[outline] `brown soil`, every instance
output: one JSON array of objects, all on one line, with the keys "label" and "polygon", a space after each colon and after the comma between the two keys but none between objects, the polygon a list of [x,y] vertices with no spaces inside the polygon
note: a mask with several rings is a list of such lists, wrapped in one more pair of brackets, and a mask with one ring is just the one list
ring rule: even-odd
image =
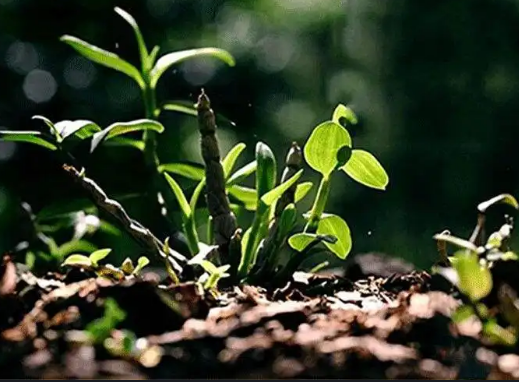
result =
[{"label": "brown soil", "polygon": [[[485,343],[480,337],[480,324],[470,321],[456,326],[449,317],[460,302],[440,278],[432,277],[426,272],[412,271],[377,277],[377,271],[367,272],[360,263],[345,276],[314,275],[298,272],[286,286],[270,291],[248,285],[222,292],[218,297],[203,293],[193,284],[188,283],[173,287],[161,287],[156,274],[148,273],[144,279],[116,283],[73,271],[65,275],[51,274],[38,278],[6,259],[0,271],[0,373],[2,378],[104,378],[127,379],[170,378],[323,378],[516,379],[519,375],[519,358],[516,349],[505,349]],[[127,314],[119,329],[132,330],[139,339],[133,352],[117,356],[98,345],[91,345],[81,330],[91,321],[102,316],[104,300],[114,298]],[[122,332],[114,330],[112,342],[116,342]]]}]

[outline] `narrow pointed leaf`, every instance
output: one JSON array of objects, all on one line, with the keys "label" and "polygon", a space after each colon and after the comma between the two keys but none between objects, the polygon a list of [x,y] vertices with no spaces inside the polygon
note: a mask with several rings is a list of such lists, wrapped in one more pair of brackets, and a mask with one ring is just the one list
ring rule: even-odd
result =
[{"label": "narrow pointed leaf", "polygon": [[351,153],[351,157],[345,165],[341,169],[353,179],[358,182],[366,186],[377,189],[385,190],[388,184],[389,180],[388,176],[383,167],[373,155],[367,151],[354,149]]},{"label": "narrow pointed leaf", "polygon": [[98,265],[98,262],[107,257],[112,250],[113,249],[107,248],[105,249],[101,249],[97,250],[90,254],[89,258],[92,264],[94,265]]},{"label": "narrow pointed leaf", "polygon": [[511,206],[516,209],[519,209],[519,204],[515,198],[512,195],[508,194],[501,194],[486,201],[479,204],[477,208],[479,212],[484,213],[485,213],[488,208],[496,204],[501,203],[507,204]]},{"label": "narrow pointed leaf", "polygon": [[310,167],[321,174],[326,177],[334,171],[338,163],[337,154],[342,147],[346,146],[351,147],[352,143],[351,138],[347,130],[339,124],[332,121],[327,121],[317,126],[313,131],[304,147],[304,156],[306,161]]},{"label": "narrow pointed leaf", "polygon": [[15,142],[22,142],[29,143],[41,146],[51,150],[57,150],[57,146],[50,142],[40,137],[42,133],[38,131],[6,131],[0,131],[0,140]]},{"label": "narrow pointed leaf", "polygon": [[[182,100],[171,100],[173,101],[168,101],[162,104],[161,109],[168,111],[173,111],[185,114],[196,117],[197,115],[197,111],[195,105],[191,102],[186,101]],[[218,125],[225,125],[236,126],[236,124],[231,120],[223,115],[219,113],[215,112],[215,120]]]},{"label": "narrow pointed leaf", "polygon": [[303,173],[303,168],[295,174],[285,182],[281,184],[265,194],[261,197],[261,201],[268,206],[270,206],[278,200],[290,187],[297,182]]},{"label": "narrow pointed leaf", "polygon": [[252,161],[239,169],[230,176],[226,182],[227,186],[231,186],[239,183],[255,172],[257,168],[257,163],[256,161]]},{"label": "narrow pointed leaf", "polygon": [[205,176],[205,171],[204,166],[198,164],[190,163],[170,163],[168,164],[163,164],[158,167],[159,172],[163,172],[172,173],[194,180],[201,181]]},{"label": "narrow pointed leaf", "polygon": [[85,139],[90,137],[97,132],[101,131],[101,129],[98,125],[91,121],[85,120],[78,120],[72,121],[68,120],[64,120],[54,124],[62,139],[65,139],[70,136],[75,136],[81,139]]},{"label": "narrow pointed leaf", "polygon": [[142,65],[144,70],[148,70],[152,67],[147,67],[148,63],[148,52],[142,34],[138,25],[134,17],[124,10],[116,6],[114,9],[116,13],[120,15],[132,28],[135,34],[139,51],[140,56]]},{"label": "narrow pointed leaf", "polygon": [[109,146],[122,147],[132,147],[137,149],[141,151],[143,151],[145,147],[145,143],[143,141],[135,139],[119,136],[120,137],[115,137],[106,142],[105,144]]},{"label": "narrow pointed leaf", "polygon": [[153,89],[164,72],[173,65],[188,59],[207,56],[216,58],[226,63],[231,67],[235,65],[235,61],[232,55],[228,52],[222,49],[214,48],[202,48],[198,49],[193,49],[169,53],[159,58],[151,71],[150,77],[151,77],[150,85]]},{"label": "narrow pointed leaf", "polygon": [[313,183],[311,182],[304,182],[297,185],[294,197],[294,202],[296,203],[303,199],[313,187]]},{"label": "narrow pointed leaf", "polygon": [[156,61],[158,54],[160,50],[160,47],[156,45],[153,48],[149,54],[147,60],[147,66],[150,70],[153,67]]},{"label": "narrow pointed leaf", "polygon": [[231,195],[238,200],[243,203],[246,209],[252,211],[256,210],[257,198],[257,194],[254,189],[242,186],[236,185],[229,187],[228,191],[230,195]]},{"label": "narrow pointed leaf", "polygon": [[164,175],[172,190],[178,202],[182,212],[184,216],[184,220],[188,220],[191,215],[191,209],[189,204],[181,188],[178,184],[170,175],[166,173]]},{"label": "narrow pointed leaf", "polygon": [[240,155],[246,147],[246,144],[242,143],[238,143],[231,149],[223,159],[222,161],[222,165],[224,173],[224,177],[227,179],[229,176],[234,167],[236,162]]},{"label": "narrow pointed leaf", "polygon": [[36,120],[40,120],[44,122],[49,128],[51,133],[55,137],[57,141],[60,141],[61,140],[61,136],[58,130],[52,121],[45,117],[40,115],[35,115],[30,119]]},{"label": "narrow pointed leaf", "polygon": [[332,120],[337,123],[341,125],[342,125],[341,120],[342,119],[344,118],[349,124],[357,124],[358,122],[357,118],[354,112],[348,107],[342,104],[340,104],[334,109]]},{"label": "narrow pointed leaf", "polygon": [[260,198],[262,196],[275,187],[277,176],[277,168],[276,159],[272,151],[269,146],[262,142],[258,142],[256,146],[256,160],[257,164],[256,175],[256,190]]},{"label": "narrow pointed leaf", "polygon": [[440,233],[433,236],[434,239],[439,241],[443,241],[454,245],[460,248],[469,250],[475,252],[477,251],[477,247],[471,242],[457,237],[446,233]]},{"label": "narrow pointed leaf", "polygon": [[91,152],[93,152],[101,142],[112,138],[121,135],[137,131],[141,131],[150,130],[160,133],[164,132],[164,126],[160,123],[156,121],[147,119],[140,119],[135,121],[127,122],[117,122],[98,132],[94,134],[91,144]]},{"label": "narrow pointed leaf", "polygon": [[352,244],[351,236],[349,227],[345,221],[340,217],[336,215],[328,215],[320,220],[317,230],[317,234],[335,236],[337,240],[334,244],[326,242],[324,243],[338,258],[345,259],[351,250]]},{"label": "narrow pointed leaf", "polygon": [[114,53],[100,48],[73,36],[65,35],[60,38],[60,41],[65,42],[78,52],[90,60],[99,64],[121,72],[127,75],[136,81],[139,86],[143,89],[145,85],[140,73],[134,66]]},{"label": "narrow pointed leaf", "polygon": [[205,176],[197,185],[191,197],[190,204],[191,210],[193,214],[195,213],[197,204],[200,196],[205,186]]}]

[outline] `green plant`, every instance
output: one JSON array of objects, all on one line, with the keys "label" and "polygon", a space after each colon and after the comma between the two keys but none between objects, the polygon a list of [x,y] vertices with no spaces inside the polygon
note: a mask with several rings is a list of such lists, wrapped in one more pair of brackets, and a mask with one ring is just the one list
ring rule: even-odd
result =
[{"label": "green plant", "polygon": [[85,329],[91,341],[95,344],[103,344],[110,336],[112,332],[126,317],[126,313],[119,306],[115,300],[111,298],[107,298],[104,303],[104,313],[102,317],[89,323]]},{"label": "green plant", "polygon": [[138,259],[136,267],[130,258],[126,258],[120,267],[116,267],[110,264],[100,264],[99,262],[108,256],[112,250],[109,248],[104,249],[100,249],[93,252],[88,256],[77,254],[73,254],[67,257],[61,266],[68,266],[77,267],[94,272],[99,276],[119,281],[124,279],[128,276],[134,276],[139,275],[143,268],[149,264],[149,259],[143,255]]},{"label": "green plant", "polygon": [[[499,305],[498,310],[488,308],[484,301],[496,287],[491,271],[497,262],[518,261],[519,257],[515,252],[511,250],[509,244],[513,228],[513,220],[506,215],[506,222],[485,240],[483,235],[487,209],[498,203],[505,203],[519,210],[519,204],[511,194],[502,194],[478,204],[478,223],[469,241],[453,235],[447,230],[435,235],[442,260],[433,270],[448,279],[461,293],[462,303],[453,315],[453,320],[458,323],[471,318],[475,318],[481,322],[482,332],[489,341],[503,345],[512,346],[516,344],[519,333],[519,300],[515,292],[505,284],[500,286],[498,291]],[[447,244],[454,245],[457,249],[450,257],[447,251]],[[502,318],[509,324],[504,328],[498,321]],[[498,312],[503,316],[499,318]]]}]

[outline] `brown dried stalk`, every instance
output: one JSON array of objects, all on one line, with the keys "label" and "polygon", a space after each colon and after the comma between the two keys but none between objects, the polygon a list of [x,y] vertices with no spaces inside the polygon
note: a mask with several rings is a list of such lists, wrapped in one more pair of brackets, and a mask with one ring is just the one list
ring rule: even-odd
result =
[{"label": "brown dried stalk", "polygon": [[215,115],[213,111],[210,107],[210,101],[202,88],[202,90],[196,105],[198,116],[198,124],[201,137],[201,146],[202,156],[205,163],[206,189],[206,196],[208,209],[213,221],[213,229],[215,242],[220,248],[220,254],[227,253],[229,244],[237,228],[236,218],[230,207],[230,203],[226,192],[224,172],[220,160],[220,154],[216,131]]}]

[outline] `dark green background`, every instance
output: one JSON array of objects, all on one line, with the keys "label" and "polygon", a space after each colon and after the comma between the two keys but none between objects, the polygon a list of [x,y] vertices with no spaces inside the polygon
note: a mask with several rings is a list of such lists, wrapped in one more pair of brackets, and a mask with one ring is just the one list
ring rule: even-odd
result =
[{"label": "dark green background", "polygon": [[[88,62],[58,40],[62,34],[70,34],[117,53],[138,65],[137,47],[130,27],[112,10],[117,5],[130,12],[138,21],[149,47],[161,45],[161,53],[210,45],[230,50],[238,64],[232,69],[212,59],[193,60],[168,70],[159,83],[158,99],[182,99],[194,102],[202,85],[212,100],[213,108],[235,122],[236,126],[222,125],[219,131],[223,152],[239,141],[247,143],[246,160],[252,160],[256,140],[268,142],[281,162],[292,139],[302,144],[316,124],[329,118],[337,103],[351,104],[361,122],[352,132],[355,145],[373,152],[386,168],[391,180],[387,192],[368,189],[337,173],[328,210],[342,215],[350,225],[354,242],[353,253],[375,250],[407,258],[424,267],[434,261],[435,245],[431,235],[446,228],[468,237],[476,220],[475,204],[500,192],[519,193],[518,137],[519,83],[519,0],[432,1],[328,0],[261,0],[253,1],[166,0],[124,1],[86,0],[70,1],[0,0],[0,127],[11,129],[39,129],[42,125],[30,117],[39,113],[55,121],[66,119],[90,119],[105,127],[112,122],[143,118],[143,108],[137,86],[122,74]],[[32,146],[0,143],[0,250],[6,251],[23,238],[17,214],[19,200],[28,201],[36,212],[49,203],[74,199],[78,195],[51,152]],[[128,149],[101,147],[95,154],[77,153],[88,172],[112,195],[142,191],[143,166],[140,155]],[[160,141],[161,161],[200,160],[195,118],[165,111],[161,119],[167,129]],[[114,245],[121,255],[136,256],[135,248],[99,234],[95,239],[100,246]],[[138,198],[124,203],[136,217],[152,221]],[[306,179],[317,179],[308,168]]]}]

